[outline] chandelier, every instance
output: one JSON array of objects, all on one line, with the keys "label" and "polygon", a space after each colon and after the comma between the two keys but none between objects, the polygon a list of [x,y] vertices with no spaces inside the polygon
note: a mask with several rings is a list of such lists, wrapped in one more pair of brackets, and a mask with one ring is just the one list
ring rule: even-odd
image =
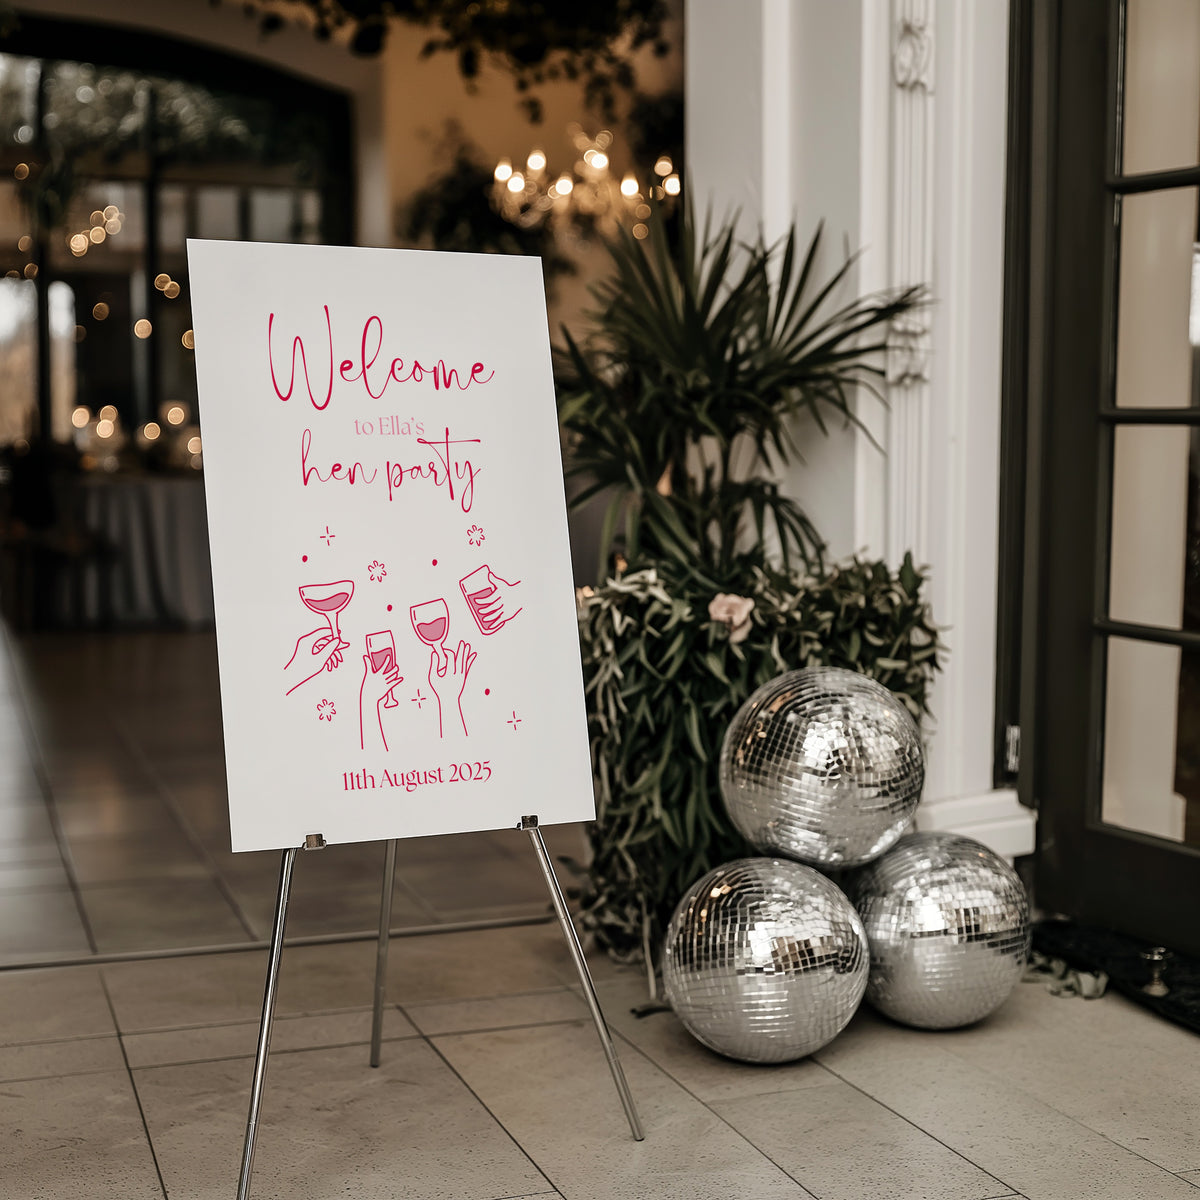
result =
[{"label": "chandelier", "polygon": [[629,170],[618,180],[612,169],[610,150],[614,135],[606,129],[591,136],[575,123],[567,128],[579,156],[570,170],[550,172],[546,153],[538,147],[530,150],[522,167],[515,167],[509,158],[501,158],[495,166],[492,199],[495,209],[510,223],[529,230],[553,223],[580,232],[593,228],[606,233],[621,224],[630,225],[633,236],[643,240],[649,233],[650,200],[666,200],[680,195],[681,180],[670,157],[661,154],[643,186],[635,172]]}]

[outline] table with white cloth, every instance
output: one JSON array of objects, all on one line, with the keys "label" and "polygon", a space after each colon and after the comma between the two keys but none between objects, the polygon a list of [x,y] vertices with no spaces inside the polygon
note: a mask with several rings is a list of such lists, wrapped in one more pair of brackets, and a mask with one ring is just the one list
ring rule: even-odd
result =
[{"label": "table with white cloth", "polygon": [[75,527],[86,531],[105,551],[79,564],[72,603],[72,623],[86,625],[205,627],[213,624],[214,612],[203,480],[198,476],[145,475],[89,475],[72,481],[66,499]]}]

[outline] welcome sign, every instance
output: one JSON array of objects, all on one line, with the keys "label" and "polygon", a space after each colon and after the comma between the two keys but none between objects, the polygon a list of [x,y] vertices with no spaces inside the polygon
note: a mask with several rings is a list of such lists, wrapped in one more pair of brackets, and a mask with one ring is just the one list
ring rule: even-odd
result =
[{"label": "welcome sign", "polygon": [[540,261],[528,258],[389,250],[194,241],[188,243],[233,850],[296,847],[311,832],[341,842],[508,827],[530,812],[544,823],[593,819],[594,807],[558,437]]}]

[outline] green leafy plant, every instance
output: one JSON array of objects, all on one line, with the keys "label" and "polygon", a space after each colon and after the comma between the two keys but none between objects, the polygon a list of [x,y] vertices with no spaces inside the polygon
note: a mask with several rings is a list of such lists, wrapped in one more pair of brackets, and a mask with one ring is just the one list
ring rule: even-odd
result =
[{"label": "green leafy plant", "polygon": [[898,571],[856,558],[816,576],[789,576],[753,567],[746,577],[744,597],[754,602],[747,630],[733,632],[708,612],[715,593],[683,565],[669,560],[626,570],[599,587],[580,589],[579,613],[598,815],[591,832],[591,859],[584,888],[582,921],[598,942],[622,959],[643,958],[653,971],[666,924],[678,899],[694,880],[719,863],[754,852],[727,820],[719,793],[717,764],[723,732],[739,707],[756,688],[784,671],[821,664],[859,670],[891,688],[917,720],[926,712],[930,686],[943,645],[921,593],[924,577],[907,556]]},{"label": "green leafy plant", "polygon": [[644,959],[653,989],[662,935],[677,900],[694,880],[721,862],[753,852],[729,822],[720,799],[717,772],[720,744],[731,717],[757,687],[787,670],[823,663],[862,671],[892,689],[919,719],[943,648],[922,591],[924,577],[907,556],[899,569],[859,559],[830,567],[819,532],[777,482],[780,470],[799,455],[793,418],[807,411],[821,431],[830,417],[853,422],[856,389],[878,387],[888,323],[923,301],[918,288],[846,300],[853,258],[820,279],[820,229],[802,251],[794,230],[775,246],[738,244],[732,222],[715,229],[685,205],[674,236],[655,218],[645,242],[621,232],[611,244],[614,275],[598,287],[590,336],[566,339],[559,353],[561,417],[578,505],[607,493],[598,587],[581,589],[579,617],[598,811],[583,891],[582,919],[597,941],[619,957]]},{"label": "green leafy plant", "polygon": [[766,562],[773,539],[781,566],[821,564],[824,542],[799,506],[779,488],[775,470],[800,454],[792,432],[796,415],[808,411],[823,432],[829,416],[853,422],[855,389],[877,386],[887,324],[922,301],[918,288],[840,301],[855,262],[849,256],[826,279],[818,280],[821,228],[802,251],[794,229],[777,245],[739,244],[732,221],[714,231],[710,217],[699,228],[691,202],[685,204],[674,240],[657,218],[644,242],[622,229],[610,244],[613,276],[595,289],[594,337],[582,346],[568,332],[559,358],[560,420],[568,436],[569,473],[583,480],[575,503],[610,492],[601,545],[602,575],[614,542],[630,560],[643,555],[690,561],[718,583]]}]

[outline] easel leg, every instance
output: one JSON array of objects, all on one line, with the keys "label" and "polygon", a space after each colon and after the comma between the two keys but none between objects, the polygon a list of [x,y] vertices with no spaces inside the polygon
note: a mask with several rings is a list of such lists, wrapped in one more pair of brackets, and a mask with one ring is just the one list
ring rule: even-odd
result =
[{"label": "easel leg", "polygon": [[386,972],[393,897],[397,842],[394,838],[387,843],[380,911],[380,919],[376,965],[373,1019],[370,1052],[370,1066],[376,1067],[380,1066],[383,1017],[386,991]]},{"label": "easel leg", "polygon": [[520,828],[528,833],[550,892],[554,907],[576,967],[587,1003],[634,1138],[639,1141],[644,1140],[644,1132],[611,1036],[604,1018],[585,957],[549,856],[536,816],[522,817]]},{"label": "easel leg", "polygon": [[242,1161],[236,1200],[248,1200],[250,1189],[260,1107],[267,1066],[276,1000],[276,994],[284,937],[290,888],[297,850],[293,847],[283,853],[268,969]]}]

